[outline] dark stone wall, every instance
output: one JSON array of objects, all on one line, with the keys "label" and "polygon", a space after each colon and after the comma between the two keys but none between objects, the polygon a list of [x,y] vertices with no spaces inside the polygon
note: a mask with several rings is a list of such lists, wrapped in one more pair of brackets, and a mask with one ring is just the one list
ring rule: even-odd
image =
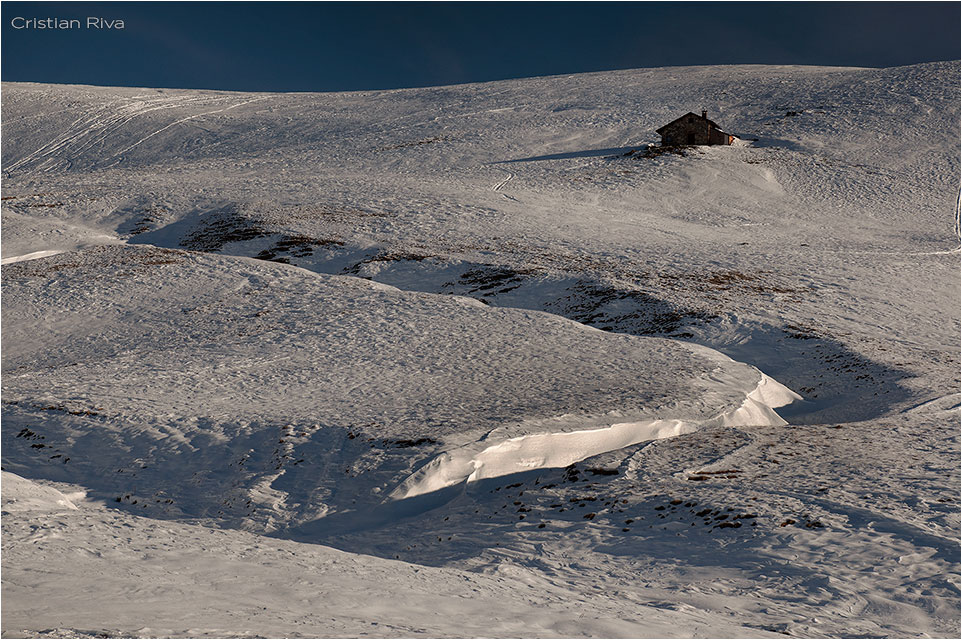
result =
[{"label": "dark stone wall", "polygon": [[662,145],[668,146],[681,145],[711,145],[718,144],[727,145],[731,143],[729,135],[715,128],[706,120],[693,115],[689,115],[678,121],[667,126],[662,133]]},{"label": "dark stone wall", "polygon": [[689,144],[700,145],[705,145],[710,144],[710,132],[711,126],[707,121],[695,116],[686,116],[681,120],[670,125],[662,133],[662,145],[685,145]]}]

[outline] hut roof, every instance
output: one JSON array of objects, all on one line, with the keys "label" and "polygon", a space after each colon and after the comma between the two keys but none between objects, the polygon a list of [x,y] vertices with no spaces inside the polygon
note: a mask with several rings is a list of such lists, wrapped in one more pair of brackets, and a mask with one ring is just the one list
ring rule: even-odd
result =
[{"label": "hut roof", "polygon": [[692,112],[688,112],[656,130],[656,132],[660,134],[670,126],[690,116],[693,116],[708,123],[720,131],[723,129],[715,122]]}]

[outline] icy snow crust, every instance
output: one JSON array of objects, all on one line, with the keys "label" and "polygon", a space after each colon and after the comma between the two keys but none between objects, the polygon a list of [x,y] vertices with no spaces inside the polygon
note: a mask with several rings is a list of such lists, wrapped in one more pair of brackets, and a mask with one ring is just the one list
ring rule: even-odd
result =
[{"label": "icy snow crust", "polygon": [[[752,66],[651,69],[411,90],[328,94],[263,94],[4,83],[3,88],[3,636],[253,636],[959,636],[959,62],[879,69]],[[656,127],[699,106],[742,139],[734,146],[649,152]]]}]

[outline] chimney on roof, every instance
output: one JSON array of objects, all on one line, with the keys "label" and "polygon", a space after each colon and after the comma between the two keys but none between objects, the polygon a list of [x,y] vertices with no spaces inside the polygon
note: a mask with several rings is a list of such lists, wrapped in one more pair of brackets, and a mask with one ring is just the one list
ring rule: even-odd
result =
[{"label": "chimney on roof", "polygon": [[702,114],[701,114],[703,119],[707,119],[707,112],[706,110],[702,110]]}]

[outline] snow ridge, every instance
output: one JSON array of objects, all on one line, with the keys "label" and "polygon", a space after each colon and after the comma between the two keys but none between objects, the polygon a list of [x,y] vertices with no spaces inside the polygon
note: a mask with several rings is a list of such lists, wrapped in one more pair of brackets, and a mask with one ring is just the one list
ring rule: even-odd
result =
[{"label": "snow ridge", "polygon": [[619,423],[597,429],[532,434],[515,437],[490,445],[484,440],[440,454],[408,478],[389,494],[388,500],[403,500],[461,484],[540,469],[565,467],[590,457],[648,441],[674,437],[714,426],[780,426],[788,424],[773,410],[801,399],[799,395],[764,374],[738,408],[724,412],[709,420],[664,419]]}]

